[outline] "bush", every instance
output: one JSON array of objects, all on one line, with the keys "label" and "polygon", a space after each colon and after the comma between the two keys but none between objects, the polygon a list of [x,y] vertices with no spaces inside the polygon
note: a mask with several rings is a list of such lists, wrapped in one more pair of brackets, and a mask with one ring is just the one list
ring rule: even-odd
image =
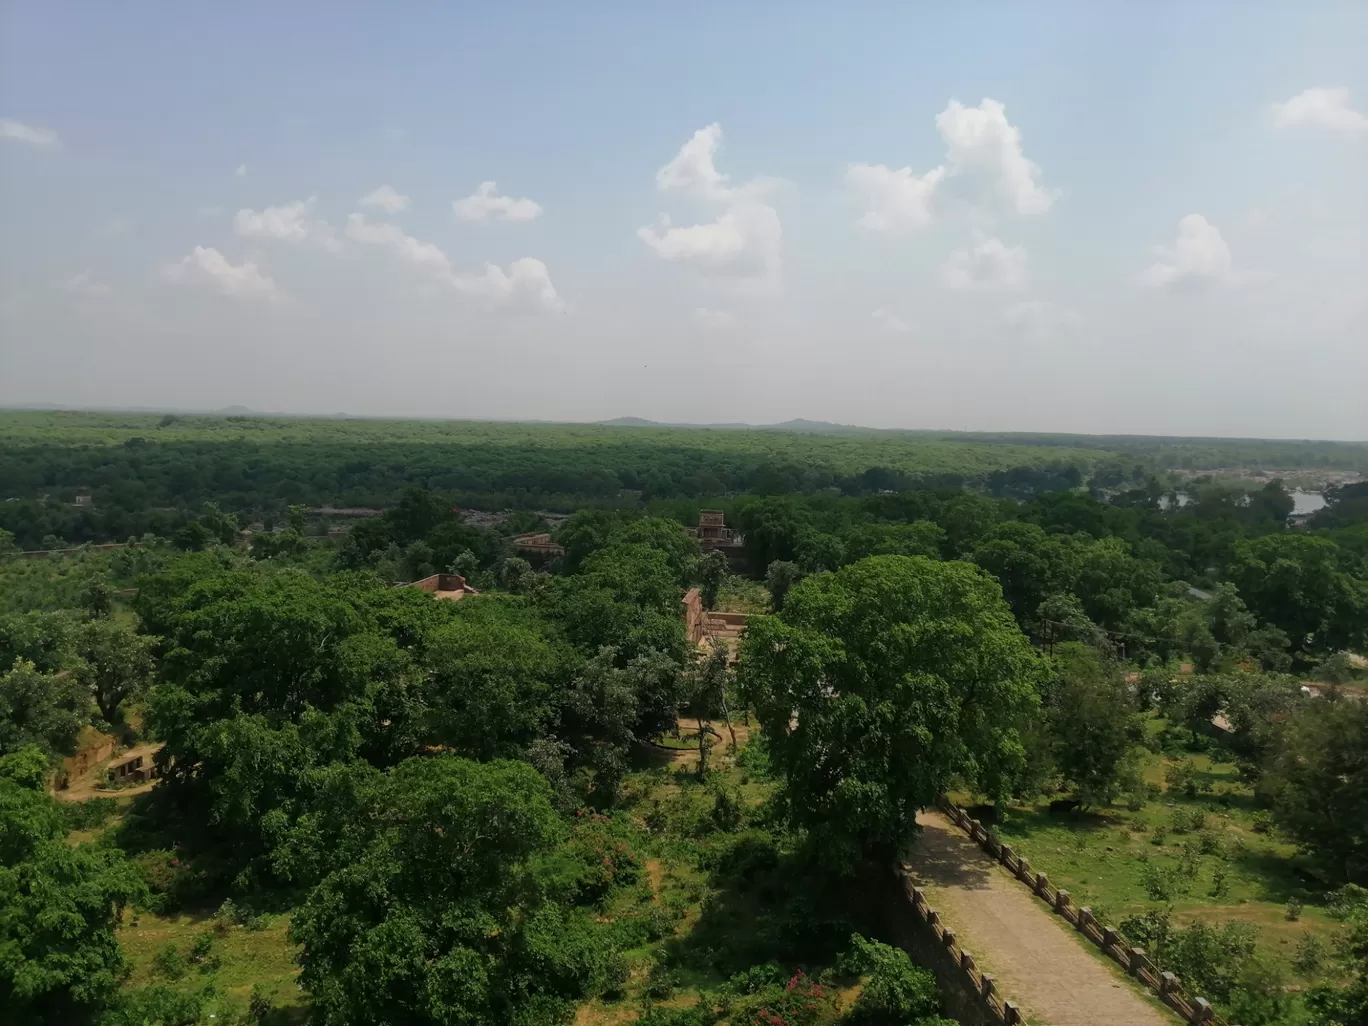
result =
[{"label": "bush", "polygon": [[123,993],[116,1006],[103,1017],[100,1026],[195,1026],[200,1023],[204,1012],[204,994],[174,990],[161,984]]},{"label": "bush", "polygon": [[188,971],[189,965],[185,957],[179,950],[175,944],[168,944],[155,955],[153,962],[155,972],[167,979],[173,981],[181,979]]},{"label": "bush", "polygon": [[650,969],[647,979],[646,994],[650,997],[657,1000],[665,1000],[672,997],[680,982],[678,971],[659,961],[654,961]]},{"label": "bush", "polygon": [[1343,920],[1349,918],[1356,910],[1368,909],[1368,889],[1349,882],[1331,893],[1327,903],[1327,910],[1332,917]]},{"label": "bush", "polygon": [[1194,762],[1190,759],[1185,759],[1177,763],[1169,765],[1165,771],[1165,782],[1168,790],[1177,792],[1190,799],[1197,798],[1201,790],[1200,776]]},{"label": "bush", "polygon": [[1199,831],[1206,827],[1207,815],[1204,810],[1191,808],[1177,808],[1172,811],[1170,819],[1172,832],[1180,835],[1188,832]]},{"label": "bush", "polygon": [[117,801],[111,798],[95,798],[85,801],[66,804],[62,805],[67,831],[90,830],[103,826],[117,811]]},{"label": "bush", "polygon": [[1325,944],[1314,934],[1307,932],[1300,938],[1292,963],[1295,970],[1304,977],[1314,977],[1319,973],[1325,962],[1328,953]]},{"label": "bush", "polygon": [[1294,896],[1289,898],[1286,906],[1285,915],[1286,919],[1293,922],[1298,921],[1301,917],[1302,911],[1304,906],[1300,899]]},{"label": "bush", "polygon": [[1267,834],[1271,832],[1273,828],[1273,821],[1270,813],[1266,810],[1258,810],[1253,814],[1252,828],[1256,833],[1263,834]]},{"label": "bush", "polygon": [[933,977],[928,971],[914,964],[905,952],[882,943],[868,940],[857,934],[851,936],[851,949],[841,957],[838,970],[863,977],[864,983],[861,994],[849,1016],[850,1022],[872,1026],[904,1026],[910,1020],[934,1014],[939,1010],[939,994]]}]

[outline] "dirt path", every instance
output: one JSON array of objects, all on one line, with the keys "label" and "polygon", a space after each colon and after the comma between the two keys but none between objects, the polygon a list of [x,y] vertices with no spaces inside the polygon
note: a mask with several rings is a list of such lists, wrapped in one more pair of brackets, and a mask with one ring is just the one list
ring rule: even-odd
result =
[{"label": "dirt path", "polygon": [[972,952],[979,965],[994,976],[1002,994],[1022,1007],[1029,1021],[1055,1026],[1171,1026],[1177,1021],[1157,1004],[1135,992],[1118,971],[1112,972],[1065,924],[1033,899],[1029,892],[938,812],[924,812],[917,817],[924,829],[909,859],[914,882],[924,889],[929,903],[939,912],[944,923],[955,930],[961,947]]}]

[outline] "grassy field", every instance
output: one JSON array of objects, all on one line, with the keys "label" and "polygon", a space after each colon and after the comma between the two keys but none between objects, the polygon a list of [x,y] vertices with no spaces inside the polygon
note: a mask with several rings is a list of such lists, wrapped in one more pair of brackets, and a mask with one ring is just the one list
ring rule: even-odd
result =
[{"label": "grassy field", "polygon": [[1293,989],[1319,981],[1321,972],[1302,959],[1308,949],[1331,950],[1341,925],[1326,912],[1330,887],[1317,874],[1312,864],[1272,828],[1234,764],[1214,747],[1209,751],[1185,750],[1186,731],[1171,731],[1163,718],[1154,717],[1147,724],[1155,751],[1148,753],[1143,773],[1154,798],[1139,809],[1118,804],[1077,814],[1051,814],[1047,802],[1011,808],[994,826],[997,834],[1070,895],[1075,905],[1090,906],[1101,921],[1118,926],[1127,918],[1168,909],[1175,925],[1246,923],[1257,929],[1256,947],[1288,970]]}]

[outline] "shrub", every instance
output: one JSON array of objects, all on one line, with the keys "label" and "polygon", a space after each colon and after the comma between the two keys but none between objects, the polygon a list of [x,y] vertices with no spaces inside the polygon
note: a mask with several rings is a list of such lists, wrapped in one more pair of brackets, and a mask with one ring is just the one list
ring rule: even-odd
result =
[{"label": "shrub", "polygon": [[1318,974],[1324,963],[1327,955],[1326,945],[1315,935],[1306,931],[1299,940],[1292,964],[1295,970],[1304,977],[1312,977]]},{"label": "shrub", "polygon": [[1204,810],[1191,808],[1177,808],[1172,811],[1170,819],[1173,833],[1180,834],[1204,829],[1206,825],[1207,815]]},{"label": "shrub", "polygon": [[1267,834],[1271,832],[1273,828],[1273,821],[1270,813],[1266,810],[1259,810],[1254,813],[1252,823],[1252,828],[1256,833],[1263,834]]},{"label": "shrub", "polygon": [[649,997],[659,1000],[665,1000],[672,997],[680,982],[678,971],[672,968],[663,962],[655,961],[651,966],[647,979],[646,993]]},{"label": "shrub", "polygon": [[928,971],[914,964],[905,952],[876,941],[870,941],[857,934],[851,936],[851,949],[842,956],[838,967],[841,971],[861,976],[865,982],[860,996],[850,1013],[850,1022],[868,1026],[904,1026],[910,1020],[935,1014],[939,1009],[939,996],[934,979]]},{"label": "shrub", "polygon": [[1179,762],[1169,765],[1165,771],[1165,781],[1167,790],[1178,792],[1188,798],[1196,798],[1200,791],[1200,778],[1195,763],[1190,759],[1184,759]]},{"label": "shrub", "polygon": [[115,799],[97,797],[86,801],[64,804],[62,807],[67,831],[90,830],[103,826],[117,811],[117,803]]},{"label": "shrub", "polygon": [[168,944],[157,953],[153,961],[155,971],[166,979],[174,981],[182,978],[188,970],[188,963],[186,959],[174,943]]},{"label": "shrub", "polygon": [[1330,915],[1337,919],[1348,919],[1356,910],[1368,908],[1368,889],[1352,883],[1348,883],[1332,892],[1327,903],[1327,909]]},{"label": "shrub", "polygon": [[1198,838],[1198,851],[1204,855],[1215,855],[1222,854],[1223,850],[1220,839],[1214,831],[1208,830],[1202,830]]},{"label": "shrub", "polygon": [[1285,916],[1288,921],[1298,921],[1301,917],[1303,908],[1303,904],[1296,896],[1289,898],[1286,905]]}]

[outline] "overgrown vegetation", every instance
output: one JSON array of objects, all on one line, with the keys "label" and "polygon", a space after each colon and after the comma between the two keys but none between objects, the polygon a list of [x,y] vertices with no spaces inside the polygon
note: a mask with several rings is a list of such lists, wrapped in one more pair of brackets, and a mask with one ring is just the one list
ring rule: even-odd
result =
[{"label": "overgrown vegetation", "polygon": [[[1001,834],[1245,1026],[1363,1021],[1368,837],[1368,714],[1354,652],[1368,643],[1368,588],[1360,497],[1347,485],[1309,531],[1284,527],[1291,500],[1281,485],[1192,485],[1187,506],[1166,501],[1158,461],[1079,448],[849,435],[163,418],[7,414],[0,484],[19,492],[0,535],[0,1002],[22,1023],[491,1023],[678,1026],[930,1026],[944,1022],[930,974],[882,942],[880,876],[916,835],[915,813],[948,788],[993,800]],[[76,753],[91,742],[156,745],[157,786],[134,797],[103,786]],[[694,652],[685,636],[680,597],[697,585],[708,607],[753,614],[738,654]],[[705,552],[683,527],[706,499],[745,535],[740,560]],[[553,531],[564,556],[518,555],[510,536],[552,528],[527,506],[575,508]],[[157,530],[130,547],[29,560],[15,549],[138,533]],[[307,505],[343,501],[385,507],[332,536]],[[458,572],[479,592],[448,602],[394,583]],[[492,527],[459,511],[472,495],[522,508]],[[76,486],[97,496],[93,508],[61,504]]]}]

